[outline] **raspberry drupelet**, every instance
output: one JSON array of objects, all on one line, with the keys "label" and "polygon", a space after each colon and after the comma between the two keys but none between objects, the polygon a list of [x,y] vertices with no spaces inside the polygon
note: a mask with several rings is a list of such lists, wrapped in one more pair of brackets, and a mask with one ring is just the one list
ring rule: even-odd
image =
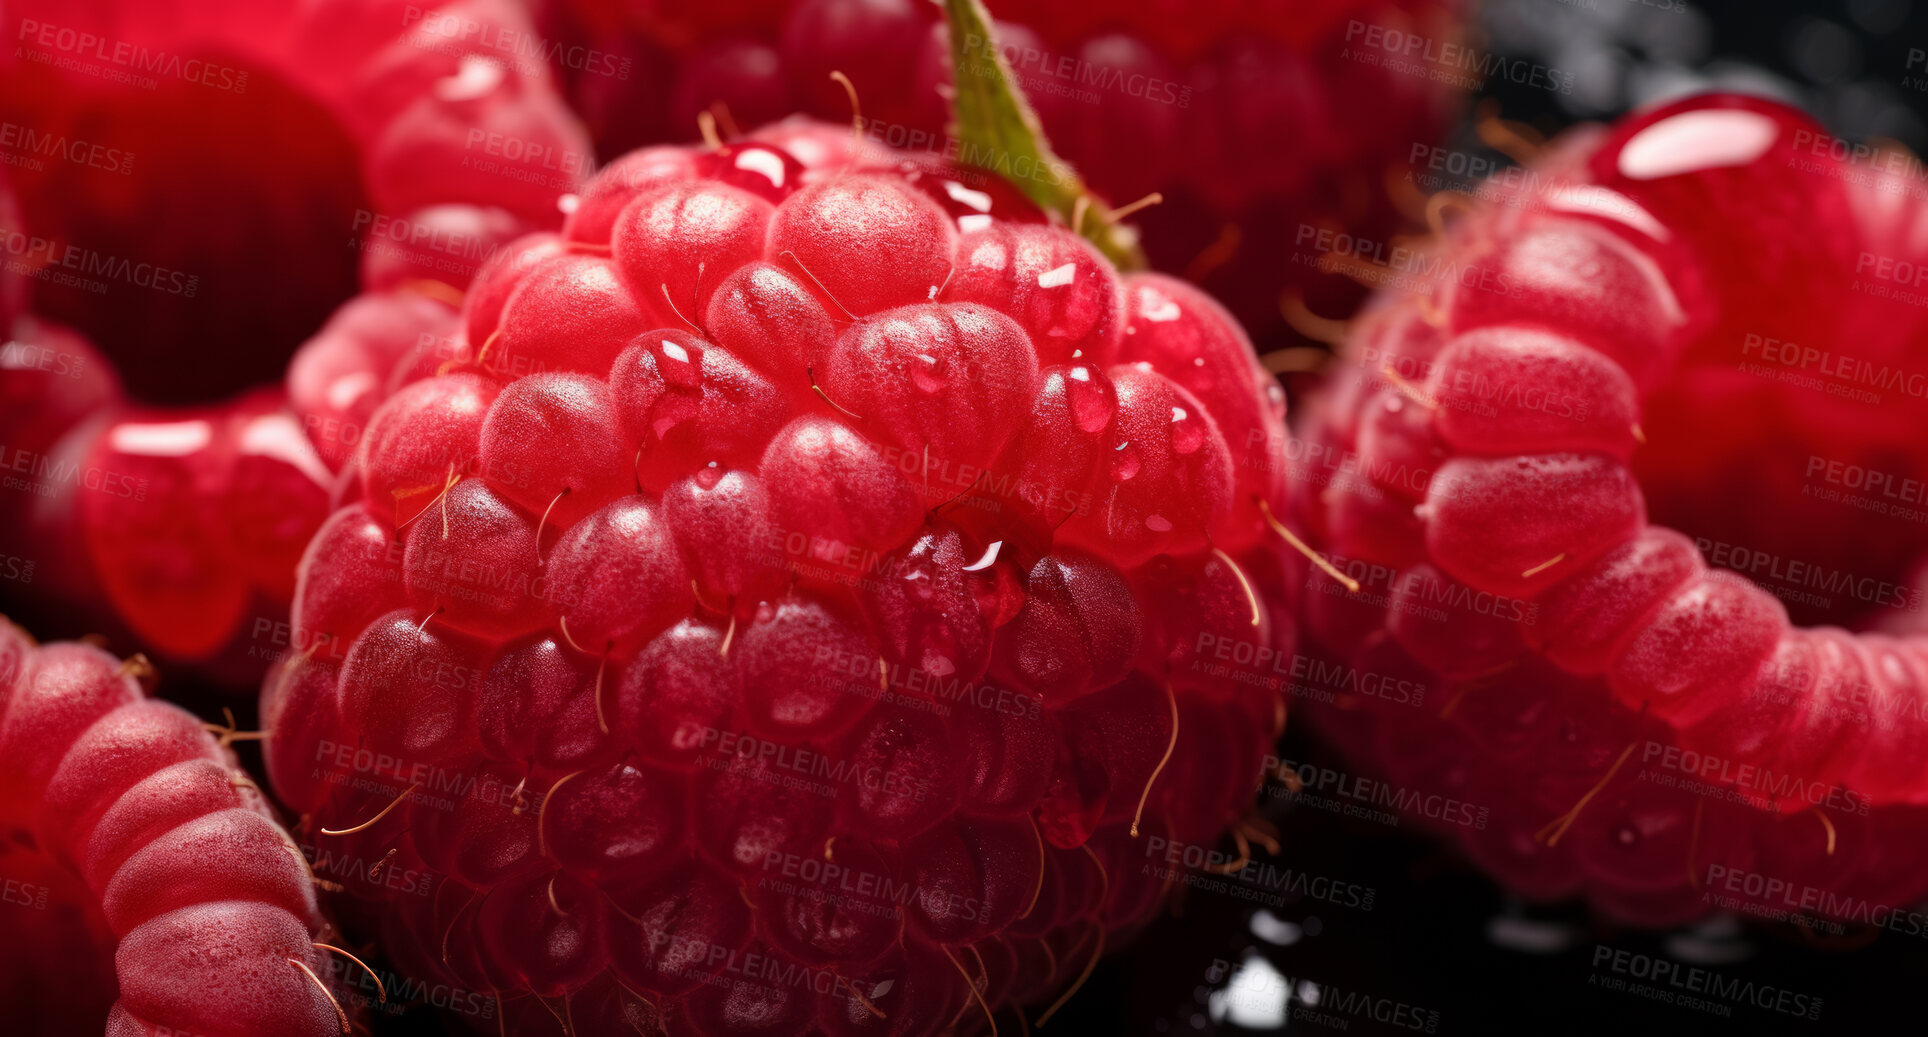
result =
[{"label": "raspberry drupelet", "polygon": [[1928,792],[1918,760],[1928,729],[1928,649],[1918,611],[1925,550],[1918,491],[1928,465],[1917,441],[1928,407],[1912,371],[1928,322],[1906,283],[1922,257],[1920,187],[1880,165],[1867,169],[1803,115],[1767,101],[1713,94],[1646,111],[1608,129],[1582,129],[1445,229],[1422,288],[1384,298],[1354,333],[1349,370],[1311,407],[1299,476],[1328,488],[1303,511],[1317,537],[1366,587],[1307,598],[1307,630],[1358,674],[1394,675],[1420,691],[1397,702],[1367,693],[1326,716],[1329,729],[1398,781],[1480,806],[1484,825],[1440,825],[1508,885],[1539,898],[1584,892],[1607,913],[1663,925],[1714,909],[1786,911],[1769,900],[1788,883],[1816,894],[1800,908],[1810,920],[1872,921],[1928,888],[1906,859],[1921,843]]},{"label": "raspberry drupelet", "polygon": [[1092,248],[986,174],[853,148],[850,128],[794,123],[719,149],[656,147],[621,158],[589,184],[562,235],[528,240],[478,277],[464,313],[458,360],[398,390],[375,414],[356,463],[360,493],[328,521],[303,560],[293,622],[311,651],[276,670],[264,692],[270,776],[317,836],[437,878],[434,896],[412,897],[346,878],[402,969],[505,995],[513,1033],[628,1033],[636,1019],[690,1033],[934,1033],[1053,1001],[1153,913],[1170,881],[1145,868],[1147,839],[1209,844],[1243,818],[1285,711],[1273,676],[1292,646],[1298,558],[1265,528],[1260,509],[1285,513],[1278,464],[1283,400],[1234,322],[1196,289],[1155,274],[1120,274]]}]

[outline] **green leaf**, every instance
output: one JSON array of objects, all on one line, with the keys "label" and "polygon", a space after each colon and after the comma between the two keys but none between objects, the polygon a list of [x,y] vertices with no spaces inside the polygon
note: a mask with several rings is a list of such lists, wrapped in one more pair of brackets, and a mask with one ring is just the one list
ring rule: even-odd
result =
[{"label": "green leaf", "polygon": [[1121,269],[1141,269],[1147,265],[1134,228],[1113,222],[1112,210],[1087,188],[1073,167],[1053,153],[1033,108],[1020,90],[996,42],[990,17],[981,0],[944,0],[950,35],[954,91],[952,106],[960,162],[1004,177],[1045,210],[1089,240]]}]

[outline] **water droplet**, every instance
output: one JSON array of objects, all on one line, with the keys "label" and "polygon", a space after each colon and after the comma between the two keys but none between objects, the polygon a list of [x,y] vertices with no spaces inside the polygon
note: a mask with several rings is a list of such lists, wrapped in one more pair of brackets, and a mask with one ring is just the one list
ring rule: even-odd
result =
[{"label": "water droplet", "polygon": [[759,176],[768,181],[771,188],[781,190],[785,185],[787,175],[782,155],[774,150],[757,147],[745,147],[736,152],[732,164],[738,170]]},{"label": "water droplet", "polygon": [[1091,435],[1101,432],[1111,423],[1115,406],[1109,384],[1095,378],[1089,370],[1083,367],[1073,367],[1065,384],[1065,390],[1072,419],[1080,430]]},{"label": "water droplet", "polygon": [[1129,443],[1121,443],[1115,451],[1110,465],[1112,478],[1118,482],[1126,482],[1135,477],[1140,470],[1142,463],[1138,450]]},{"label": "water droplet", "polygon": [[1179,454],[1188,455],[1197,451],[1203,444],[1208,430],[1203,421],[1193,417],[1182,407],[1174,406],[1171,432],[1173,449]]},{"label": "water droplet", "polygon": [[945,390],[949,384],[949,365],[941,358],[928,354],[916,354],[910,364],[910,376],[915,387],[921,392],[927,395],[935,395]]},{"label": "water droplet", "polygon": [[694,392],[700,390],[703,384],[702,364],[703,354],[700,346],[667,338],[658,341],[654,350],[658,372],[668,386],[681,392]]}]

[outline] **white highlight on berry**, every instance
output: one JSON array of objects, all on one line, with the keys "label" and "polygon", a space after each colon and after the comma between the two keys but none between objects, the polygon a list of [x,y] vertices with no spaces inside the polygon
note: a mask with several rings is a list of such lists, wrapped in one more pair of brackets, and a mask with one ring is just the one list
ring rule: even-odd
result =
[{"label": "white highlight on berry", "polygon": [[1053,288],[1066,286],[1072,284],[1075,278],[1076,270],[1075,263],[1068,262],[1058,267],[1054,268],[1039,275],[1037,285],[1042,288]]},{"label": "white highlight on berry", "polygon": [[209,422],[198,420],[178,422],[149,424],[124,424],[116,426],[110,434],[110,445],[115,451],[146,456],[184,456],[203,449],[211,442],[212,430]]},{"label": "white highlight on berry", "polygon": [[506,72],[501,64],[486,57],[471,54],[463,57],[455,74],[439,80],[434,87],[435,94],[441,100],[455,102],[479,99],[496,89],[504,80]]},{"label": "white highlight on berry", "polygon": [[1687,112],[1664,119],[1640,131],[1622,148],[1618,161],[1619,172],[1630,179],[1649,180],[1707,169],[1745,165],[1759,159],[1780,135],[1774,120],[1762,114],[1736,109],[1718,109]]},{"label": "white highlight on berry", "polygon": [[986,192],[974,190],[954,181],[948,181],[943,185],[948,197],[981,213],[989,213],[993,204],[993,198]]},{"label": "white highlight on berry", "polygon": [[240,434],[239,451],[246,456],[261,456],[279,460],[293,467],[320,486],[330,485],[334,478],[320,459],[307,435],[292,415],[284,413],[273,413],[259,416],[249,421]]},{"label": "white highlight on berry", "polygon": [[363,371],[350,374],[335,380],[330,384],[325,395],[329,406],[345,410],[363,396],[381,390],[381,382],[370,372]]},{"label": "white highlight on berry", "polygon": [[1002,539],[991,543],[981,558],[976,562],[968,566],[964,567],[963,571],[972,572],[979,571],[988,568],[996,562],[1003,543]]},{"label": "white highlight on berry", "polygon": [[1176,302],[1168,297],[1161,296],[1156,304],[1150,305],[1141,310],[1139,316],[1146,321],[1163,323],[1178,320],[1183,316],[1183,312]]},{"label": "white highlight on berry", "polygon": [[734,158],[733,163],[737,168],[762,175],[778,188],[785,187],[786,173],[781,157],[774,152],[760,149],[746,149],[738,153]]}]

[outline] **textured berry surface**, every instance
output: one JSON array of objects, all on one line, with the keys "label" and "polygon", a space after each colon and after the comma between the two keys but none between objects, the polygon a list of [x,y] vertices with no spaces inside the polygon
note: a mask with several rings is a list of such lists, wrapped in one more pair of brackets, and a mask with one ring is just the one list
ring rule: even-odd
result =
[{"label": "textured berry surface", "polygon": [[[8,6],[4,27],[19,47],[0,69],[0,118],[36,141],[71,143],[61,160],[20,162],[10,182],[21,204],[0,206],[8,280],[0,292],[0,321],[14,325],[0,360],[0,464],[22,476],[5,487],[8,540],[39,565],[42,592],[5,603],[53,629],[104,630],[227,682],[253,684],[269,658],[290,648],[283,622],[298,554],[325,515],[335,472],[350,456],[397,369],[446,338],[473,270],[513,237],[561,222],[557,203],[589,165],[588,148],[542,67],[507,61],[489,42],[526,34],[524,13],[512,3],[213,3],[157,14],[148,3],[115,2],[73,8],[34,0]],[[89,75],[71,55],[92,40],[107,54],[144,53],[167,73],[152,82]]]},{"label": "textured berry surface", "polygon": [[[1227,303],[1264,347],[1290,341],[1279,307],[1288,295],[1335,317],[1350,311],[1363,292],[1340,276],[1289,260],[1277,242],[1303,241],[1304,229],[1340,229],[1383,239],[1399,222],[1381,186],[1414,142],[1437,138],[1447,113],[1448,93],[1429,77],[1390,70],[1397,53],[1372,40],[1451,41],[1462,6],[1454,0],[1330,0],[1286,5],[1258,0],[1200,5],[1134,0],[992,0],[1000,47],[1058,150],[1099,193],[1120,205],[1160,191],[1165,202],[1137,216],[1155,267],[1195,280]],[[858,86],[871,137],[878,143],[943,156],[951,59],[940,6],[909,0],[759,0],[755,2],[626,4],[614,0],[546,0],[536,8],[548,35],[583,46],[556,70],[604,154],[694,136],[699,112],[723,112],[745,126],[799,111],[836,121],[849,116],[849,100],[829,73],[841,70]],[[988,63],[993,46],[979,42],[968,56]]]},{"label": "textured berry surface", "polygon": [[141,683],[154,675],[141,656],[123,663],[81,642],[40,645],[0,618],[0,870],[7,876],[5,965],[10,1025],[22,1033],[192,1034],[239,1037],[270,1033],[321,1037],[346,1031],[348,1023],[324,985],[335,969],[317,938],[322,922],[306,861],[222,740],[179,707],[149,699]]},{"label": "textured berry surface", "polygon": [[1435,247],[1444,274],[1423,289],[1384,299],[1354,334],[1354,369],[1331,384],[1307,423],[1304,476],[1329,488],[1303,515],[1364,588],[1309,596],[1308,629],[1360,674],[1399,672],[1427,692],[1330,715],[1331,729],[1395,779],[1479,805],[1490,824],[1445,826],[1473,858],[1520,891],[1543,898],[1584,890],[1603,911],[1643,924],[1670,924],[1716,907],[1768,912],[1782,883],[1816,893],[1801,913],[1852,921],[1922,894],[1928,881],[1897,866],[1928,799],[1918,760],[1928,732],[1928,646],[1920,634],[1921,486],[1928,464],[1914,433],[1928,416],[1913,370],[1928,313],[1904,283],[1918,267],[1924,210],[1907,182],[1849,166],[1807,118],[1770,102],[1716,94],[1675,103],[1557,144],[1537,178],[1495,186],[1495,203],[1450,226]]},{"label": "textured berry surface", "polygon": [[564,1003],[577,1033],[627,1033],[639,1018],[695,1033],[938,1033],[1027,1005],[1032,1016],[1152,913],[1175,875],[1145,865],[1147,839],[1207,845],[1244,816],[1284,714],[1274,662],[1291,654],[1299,557],[1265,532],[1258,508],[1285,509],[1279,484],[1244,473],[1278,470],[1279,435],[1246,436],[1283,409],[1239,328],[1210,300],[1158,274],[1125,274],[980,175],[902,158],[853,163],[849,128],[790,123],[723,149],[654,149],[616,161],[591,185],[561,237],[528,240],[479,275],[447,370],[400,389],[375,413],[355,464],[355,501],[332,517],[303,557],[293,625],[309,652],[278,667],[262,694],[270,777],[331,851],[433,878],[433,896],[404,896],[368,876],[339,875],[405,971],[503,995],[513,1033],[551,1033]]}]

